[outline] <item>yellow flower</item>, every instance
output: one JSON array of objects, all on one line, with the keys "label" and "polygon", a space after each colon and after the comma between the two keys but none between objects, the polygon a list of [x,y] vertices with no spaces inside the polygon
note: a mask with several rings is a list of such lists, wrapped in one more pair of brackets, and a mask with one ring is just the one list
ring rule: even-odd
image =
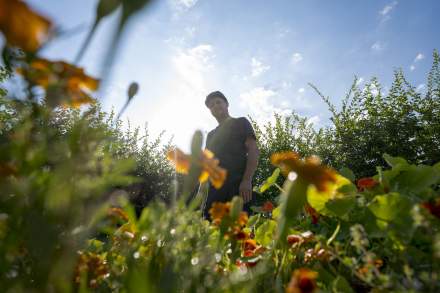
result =
[{"label": "yellow flower", "polygon": [[[219,166],[218,167],[219,163],[218,159],[215,159],[213,153],[205,149],[202,154],[201,157],[197,163],[201,165],[202,171],[199,177],[199,181],[202,183],[209,179],[213,186],[218,189],[222,186],[226,178],[227,171]],[[184,174],[188,174],[191,164],[191,156],[184,153],[178,148],[171,150],[167,153],[167,158],[174,163],[176,171]]]},{"label": "yellow flower", "polygon": [[48,94],[47,98],[50,103],[56,106],[60,104],[76,107],[89,103],[93,103],[96,101],[85,91],[96,91],[99,86],[99,80],[90,76],[86,75],[83,69],[62,61],[52,61],[45,59],[38,58],[30,62],[29,66],[25,68],[19,68],[18,72],[24,76],[31,84],[40,86],[46,90]]},{"label": "yellow flower", "polygon": [[23,1],[17,0],[0,0],[0,31],[2,31],[8,44],[14,46],[19,47],[25,51],[30,52],[36,51],[48,38],[52,24],[50,20],[32,11]]},{"label": "yellow flower", "polygon": [[296,173],[301,178],[307,182],[316,186],[319,191],[325,191],[328,187],[328,183],[336,181],[336,177],[337,173],[333,170],[321,164],[321,163],[318,157],[314,156],[303,159],[301,159],[299,155],[293,152],[283,152],[281,153],[276,153],[271,156],[271,160],[272,164],[280,168],[284,176],[287,176],[292,171]]}]

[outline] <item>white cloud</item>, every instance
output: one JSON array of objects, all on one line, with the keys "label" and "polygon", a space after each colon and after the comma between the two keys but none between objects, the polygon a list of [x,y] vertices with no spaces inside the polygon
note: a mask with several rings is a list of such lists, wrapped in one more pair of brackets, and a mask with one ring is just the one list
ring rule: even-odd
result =
[{"label": "white cloud", "polygon": [[296,64],[302,61],[303,59],[303,58],[302,54],[301,54],[297,52],[292,55],[292,60],[293,64]]},{"label": "white cloud", "polygon": [[[256,87],[247,92],[240,94],[239,97],[240,103],[242,107],[246,107],[251,117],[255,118],[257,122],[262,123],[270,121],[273,119],[273,113],[279,113],[283,115],[289,114],[292,111],[286,108],[281,108],[277,106],[273,103],[272,98],[277,97],[278,93],[272,90],[261,87]],[[283,104],[286,105],[286,103]]]},{"label": "white cloud", "polygon": [[379,11],[379,14],[381,19],[381,23],[383,23],[387,21],[391,18],[390,15],[391,11],[395,8],[398,3],[397,1],[394,1],[384,7],[383,9]]},{"label": "white cloud", "polygon": [[410,71],[414,71],[416,67],[414,66],[416,65],[411,65],[410,67]]},{"label": "white cloud", "polygon": [[318,126],[321,121],[321,119],[318,115],[314,115],[316,116],[313,116],[308,119],[307,120],[307,124],[311,125]]},{"label": "white cloud", "polygon": [[420,61],[424,59],[425,57],[422,53],[418,53],[415,58],[414,61],[414,63]]},{"label": "white cloud", "polygon": [[175,19],[179,18],[180,15],[185,12],[192,8],[194,6],[195,6],[198,1],[199,0],[168,0],[170,6],[173,11],[173,15],[171,16]]},{"label": "white cloud", "polygon": [[371,47],[372,50],[376,52],[382,51],[385,47],[386,46],[382,43],[378,41],[374,43]]},{"label": "white cloud", "polygon": [[263,65],[261,61],[257,60],[256,58],[252,58],[251,63],[252,71],[251,73],[252,77],[256,77],[260,75],[271,68],[270,67],[269,65]]},{"label": "white cloud", "polygon": [[213,49],[211,45],[207,44],[203,44],[180,52],[173,58],[171,58],[177,72],[183,80],[191,87],[197,89],[203,88],[205,76],[205,71],[212,67],[211,63],[211,59],[214,57],[212,53]]},{"label": "white cloud", "polygon": [[417,92],[422,92],[426,87],[426,85],[424,84],[419,84],[416,89]]},{"label": "white cloud", "polygon": [[303,88],[299,88],[298,91],[298,93],[304,93],[305,91],[305,89]]}]

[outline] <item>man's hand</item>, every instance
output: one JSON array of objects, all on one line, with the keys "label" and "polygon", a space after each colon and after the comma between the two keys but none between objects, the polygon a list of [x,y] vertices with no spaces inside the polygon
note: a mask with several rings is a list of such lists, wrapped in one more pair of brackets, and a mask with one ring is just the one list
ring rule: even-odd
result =
[{"label": "man's hand", "polygon": [[252,184],[251,180],[243,179],[241,183],[240,182],[239,191],[241,196],[242,196],[244,203],[251,201],[252,197]]}]

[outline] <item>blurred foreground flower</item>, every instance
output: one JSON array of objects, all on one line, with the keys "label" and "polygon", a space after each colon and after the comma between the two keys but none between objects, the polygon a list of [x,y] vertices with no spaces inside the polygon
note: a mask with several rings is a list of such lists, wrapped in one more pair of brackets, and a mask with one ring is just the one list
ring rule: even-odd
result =
[{"label": "blurred foreground flower", "polygon": [[310,293],[315,291],[317,287],[316,284],[316,280],[318,273],[314,271],[310,270],[306,268],[296,269],[293,273],[291,280],[286,289],[286,293]]},{"label": "blurred foreground flower", "polygon": [[440,197],[430,202],[425,202],[421,204],[421,206],[431,213],[431,214],[440,219]]},{"label": "blurred foreground flower", "polygon": [[365,178],[362,178],[357,181],[357,186],[359,191],[363,191],[366,189],[370,189],[377,185],[379,183],[372,178],[368,177]]},{"label": "blurred foreground flower", "polygon": [[0,29],[4,35],[8,45],[19,47],[25,51],[29,52],[33,52],[39,49],[42,44],[47,41],[52,24],[50,20],[32,11],[23,1],[17,0],[0,0]]},{"label": "blurred foreground flower", "polygon": [[[201,165],[202,171],[199,177],[199,181],[202,183],[209,179],[213,186],[218,189],[222,186],[226,178],[226,170],[218,166],[219,160],[214,158],[214,154],[208,150],[203,150],[201,157],[196,163]],[[168,151],[167,158],[174,163],[177,172],[179,173],[188,174],[191,164],[191,156],[184,153],[179,149],[177,148],[172,150]]]},{"label": "blurred foreground flower", "polygon": [[274,206],[272,202],[270,201],[266,201],[263,205],[261,209],[264,212],[272,212],[272,211],[274,208]]},{"label": "blurred foreground flower", "polygon": [[336,175],[337,173],[333,170],[321,164],[319,158],[314,156],[303,159],[301,159],[299,155],[293,152],[283,152],[281,153],[276,153],[271,156],[271,163],[276,166],[280,168],[283,175],[287,177],[290,172],[295,172],[299,178],[303,179],[307,183],[315,185],[319,191],[326,191],[328,186],[327,185],[328,183],[332,183],[336,181]]},{"label": "blurred foreground flower", "polygon": [[47,100],[52,106],[65,105],[76,107],[89,103],[93,103],[96,101],[85,91],[94,91],[98,89],[99,84],[99,80],[85,74],[83,69],[62,61],[49,61],[51,60],[37,58],[30,63],[28,67],[18,69],[18,72],[23,75],[25,79],[29,81],[33,85],[40,86],[46,90],[47,94]]}]

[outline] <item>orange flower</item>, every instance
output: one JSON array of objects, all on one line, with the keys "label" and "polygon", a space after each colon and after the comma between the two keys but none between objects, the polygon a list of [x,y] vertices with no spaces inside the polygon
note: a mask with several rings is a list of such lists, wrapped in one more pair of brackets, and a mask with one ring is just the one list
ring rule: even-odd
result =
[{"label": "orange flower", "polygon": [[83,104],[96,102],[95,100],[86,93],[85,90],[93,91],[97,90],[99,85],[99,80],[91,77],[84,73],[84,69],[74,66],[63,61],[49,61],[51,60],[37,58],[31,62],[27,68],[21,68],[17,71],[24,76],[32,85],[37,85],[43,87],[47,92],[48,96],[47,98],[50,103],[56,106],[60,104],[69,105],[77,107]]},{"label": "orange flower", "polygon": [[257,244],[255,240],[251,239],[247,239],[243,244],[243,251],[253,251],[257,248]]},{"label": "orange flower", "polygon": [[313,292],[317,289],[316,280],[318,273],[310,270],[306,268],[296,269],[293,273],[291,280],[286,289],[286,293],[309,293]]},{"label": "orange flower", "polygon": [[[214,154],[210,150],[205,149],[202,154],[200,160],[196,163],[201,165],[202,171],[199,177],[199,181],[202,183],[209,179],[213,186],[218,189],[222,186],[226,178],[227,171],[219,166],[219,160],[214,158]],[[172,161],[175,165],[176,171],[184,174],[188,174],[191,164],[191,156],[183,153],[179,148],[168,151],[167,156],[168,160]]]},{"label": "orange flower", "polygon": [[265,212],[272,212],[272,211],[274,207],[271,201],[266,201],[262,207],[262,211]]},{"label": "orange flower", "polygon": [[32,11],[23,1],[17,0],[0,0],[0,31],[2,31],[6,39],[6,41],[9,45],[19,47],[25,51],[29,52],[33,52],[39,49],[42,44],[47,41],[52,24],[50,20]]},{"label": "orange flower", "polygon": [[117,220],[121,220],[125,222],[129,221],[129,219],[127,213],[123,210],[121,208],[113,207],[108,210],[108,215],[115,218]]},{"label": "orange flower", "polygon": [[308,204],[306,204],[304,208],[305,208],[306,213],[310,215],[312,219],[312,224],[317,224],[319,219],[319,215],[317,211],[312,207]]},{"label": "orange flower", "polygon": [[370,189],[377,185],[379,183],[372,178],[368,177],[365,178],[362,178],[357,181],[357,186],[359,191],[363,191],[366,189]]},{"label": "orange flower", "polygon": [[245,226],[247,224],[248,218],[247,212],[245,212],[241,211],[239,216],[237,220],[237,224],[241,227]]},{"label": "orange flower", "polygon": [[281,153],[276,153],[271,156],[271,163],[276,166],[280,168],[283,175],[287,177],[288,174],[293,171],[301,178],[307,182],[316,186],[319,191],[326,191],[328,182],[336,182],[336,172],[333,170],[321,164],[319,158],[314,156],[303,159],[300,158],[299,155],[293,152],[283,152]]},{"label": "orange flower", "polygon": [[214,202],[211,207],[209,211],[210,215],[213,220],[217,220],[221,221],[221,220],[225,215],[229,214],[230,210],[230,204],[229,202],[225,203],[219,202]]}]

